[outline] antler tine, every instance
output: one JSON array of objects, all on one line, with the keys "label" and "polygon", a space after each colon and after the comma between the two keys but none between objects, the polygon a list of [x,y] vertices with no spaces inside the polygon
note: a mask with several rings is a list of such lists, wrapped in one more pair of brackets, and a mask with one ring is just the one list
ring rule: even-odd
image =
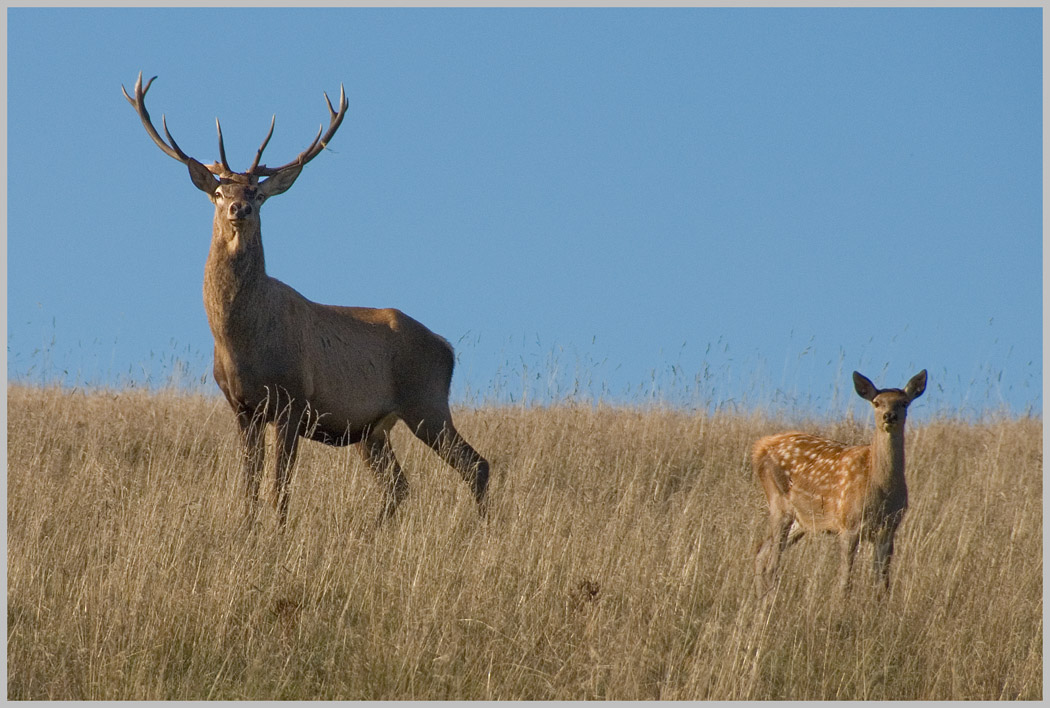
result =
[{"label": "antler tine", "polygon": [[257,153],[253,162],[245,174],[251,175],[258,166],[263,152],[273,134],[275,123],[275,115],[273,115],[268,133],[264,139]]},{"label": "antler tine", "polygon": [[294,166],[304,165],[318,155],[328,144],[341,124],[348,107],[348,103],[343,85],[341,83],[338,113],[334,108],[326,92],[324,95],[330,115],[330,124],[326,133],[322,124],[317,135],[307,148],[292,161],[279,167],[257,166],[253,173],[260,176],[269,176]]},{"label": "antler tine", "polygon": [[168,141],[172,147],[177,153],[181,155],[186,155],[177,144],[175,140],[169,131],[166,125],[166,115],[162,113],[162,126]]},{"label": "antler tine", "polygon": [[142,81],[142,72],[140,71],[134,87],[135,98],[133,100],[122,84],[121,86],[124,97],[136,110],[149,136],[165,154],[183,163],[187,163],[191,158],[182,151],[170,134],[166,126],[166,120],[162,114],[162,121],[165,132],[171,144],[166,143],[155,128],[152,123],[144,102],[145,96],[156,76],[152,77],[143,88]]},{"label": "antler tine", "polygon": [[230,174],[233,172],[229,167],[225,153],[221,127],[218,118],[216,118],[216,123],[218,135],[219,150],[222,170],[223,169],[225,174]]},{"label": "antler tine", "polygon": [[[320,140],[318,152],[322,149],[326,148],[328,143],[340,125],[348,107],[348,102],[345,96],[343,84],[341,82],[340,89],[340,106],[338,114],[333,108],[331,102],[325,91],[324,95],[330,115],[330,127],[324,137]],[[315,152],[310,159],[318,153]]]}]

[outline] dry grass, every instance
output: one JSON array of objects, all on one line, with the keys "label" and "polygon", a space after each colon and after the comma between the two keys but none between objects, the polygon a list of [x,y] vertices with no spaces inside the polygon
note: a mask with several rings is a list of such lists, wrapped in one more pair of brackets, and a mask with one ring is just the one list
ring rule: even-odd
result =
[{"label": "dry grass", "polygon": [[[268,509],[252,532],[243,528],[236,432],[224,403],[214,398],[128,392],[91,395],[12,386],[8,391],[8,697],[23,699],[244,699],[267,698],[417,699],[837,699],[1036,699],[1042,697],[1042,423],[1039,419],[911,424],[908,443],[911,508],[898,536],[891,598],[880,603],[869,589],[870,564],[858,563],[854,595],[843,605],[833,601],[838,554],[832,539],[809,539],[788,551],[776,599],[763,606],[751,596],[752,548],[765,526],[764,504],[747,466],[749,444],[782,424],[756,417],[580,407],[546,409],[490,408],[458,412],[460,430],[493,462],[492,517],[480,522],[466,486],[402,428],[394,441],[413,488],[396,521],[373,530],[379,503],[377,484],[354,452],[306,443],[294,478],[289,527],[280,533]],[[869,422],[814,427],[839,439],[862,442]]]}]

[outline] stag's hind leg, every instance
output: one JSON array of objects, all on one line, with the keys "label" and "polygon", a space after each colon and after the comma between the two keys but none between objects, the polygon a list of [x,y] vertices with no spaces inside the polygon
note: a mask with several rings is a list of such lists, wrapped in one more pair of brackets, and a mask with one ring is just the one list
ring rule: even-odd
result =
[{"label": "stag's hind leg", "polygon": [[[433,449],[444,461],[457,470],[470,486],[477,502],[480,514],[484,515],[486,494],[489,474],[489,464],[455,429],[449,414],[446,410],[443,414],[425,416],[405,415],[404,420],[416,436]],[[396,417],[390,416],[378,424],[366,435],[361,444],[362,453],[386,488],[386,502],[379,521],[391,516],[408,492],[408,483],[390,445],[388,432],[396,421]]]},{"label": "stag's hind leg", "polygon": [[373,471],[384,490],[384,504],[376,523],[379,524],[394,514],[400,504],[408,494],[408,482],[397,460],[389,439],[389,431],[397,419],[392,415],[377,423],[361,440],[359,449],[362,455]]},{"label": "stag's hind leg", "polygon": [[454,426],[450,412],[446,409],[427,416],[408,415],[404,420],[416,436],[430,447],[448,464],[457,470],[470,487],[478,506],[479,515],[485,516],[487,509],[487,490],[489,478],[489,463],[462,436]]}]

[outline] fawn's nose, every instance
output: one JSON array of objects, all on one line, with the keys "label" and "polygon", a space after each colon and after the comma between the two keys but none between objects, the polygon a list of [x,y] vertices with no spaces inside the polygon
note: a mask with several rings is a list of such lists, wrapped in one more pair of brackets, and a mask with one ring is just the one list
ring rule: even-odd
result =
[{"label": "fawn's nose", "polygon": [[252,205],[245,201],[235,201],[230,204],[228,210],[228,218],[232,220],[237,220],[246,218],[252,214]]}]

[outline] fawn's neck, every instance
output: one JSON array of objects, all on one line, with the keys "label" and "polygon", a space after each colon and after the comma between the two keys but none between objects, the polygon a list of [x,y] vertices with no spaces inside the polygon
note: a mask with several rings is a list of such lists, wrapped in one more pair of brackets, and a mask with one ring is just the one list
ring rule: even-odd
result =
[{"label": "fawn's neck", "polygon": [[877,424],[871,445],[871,484],[876,487],[903,487],[904,481],[905,455],[904,450],[904,430],[902,425],[887,431]]}]

